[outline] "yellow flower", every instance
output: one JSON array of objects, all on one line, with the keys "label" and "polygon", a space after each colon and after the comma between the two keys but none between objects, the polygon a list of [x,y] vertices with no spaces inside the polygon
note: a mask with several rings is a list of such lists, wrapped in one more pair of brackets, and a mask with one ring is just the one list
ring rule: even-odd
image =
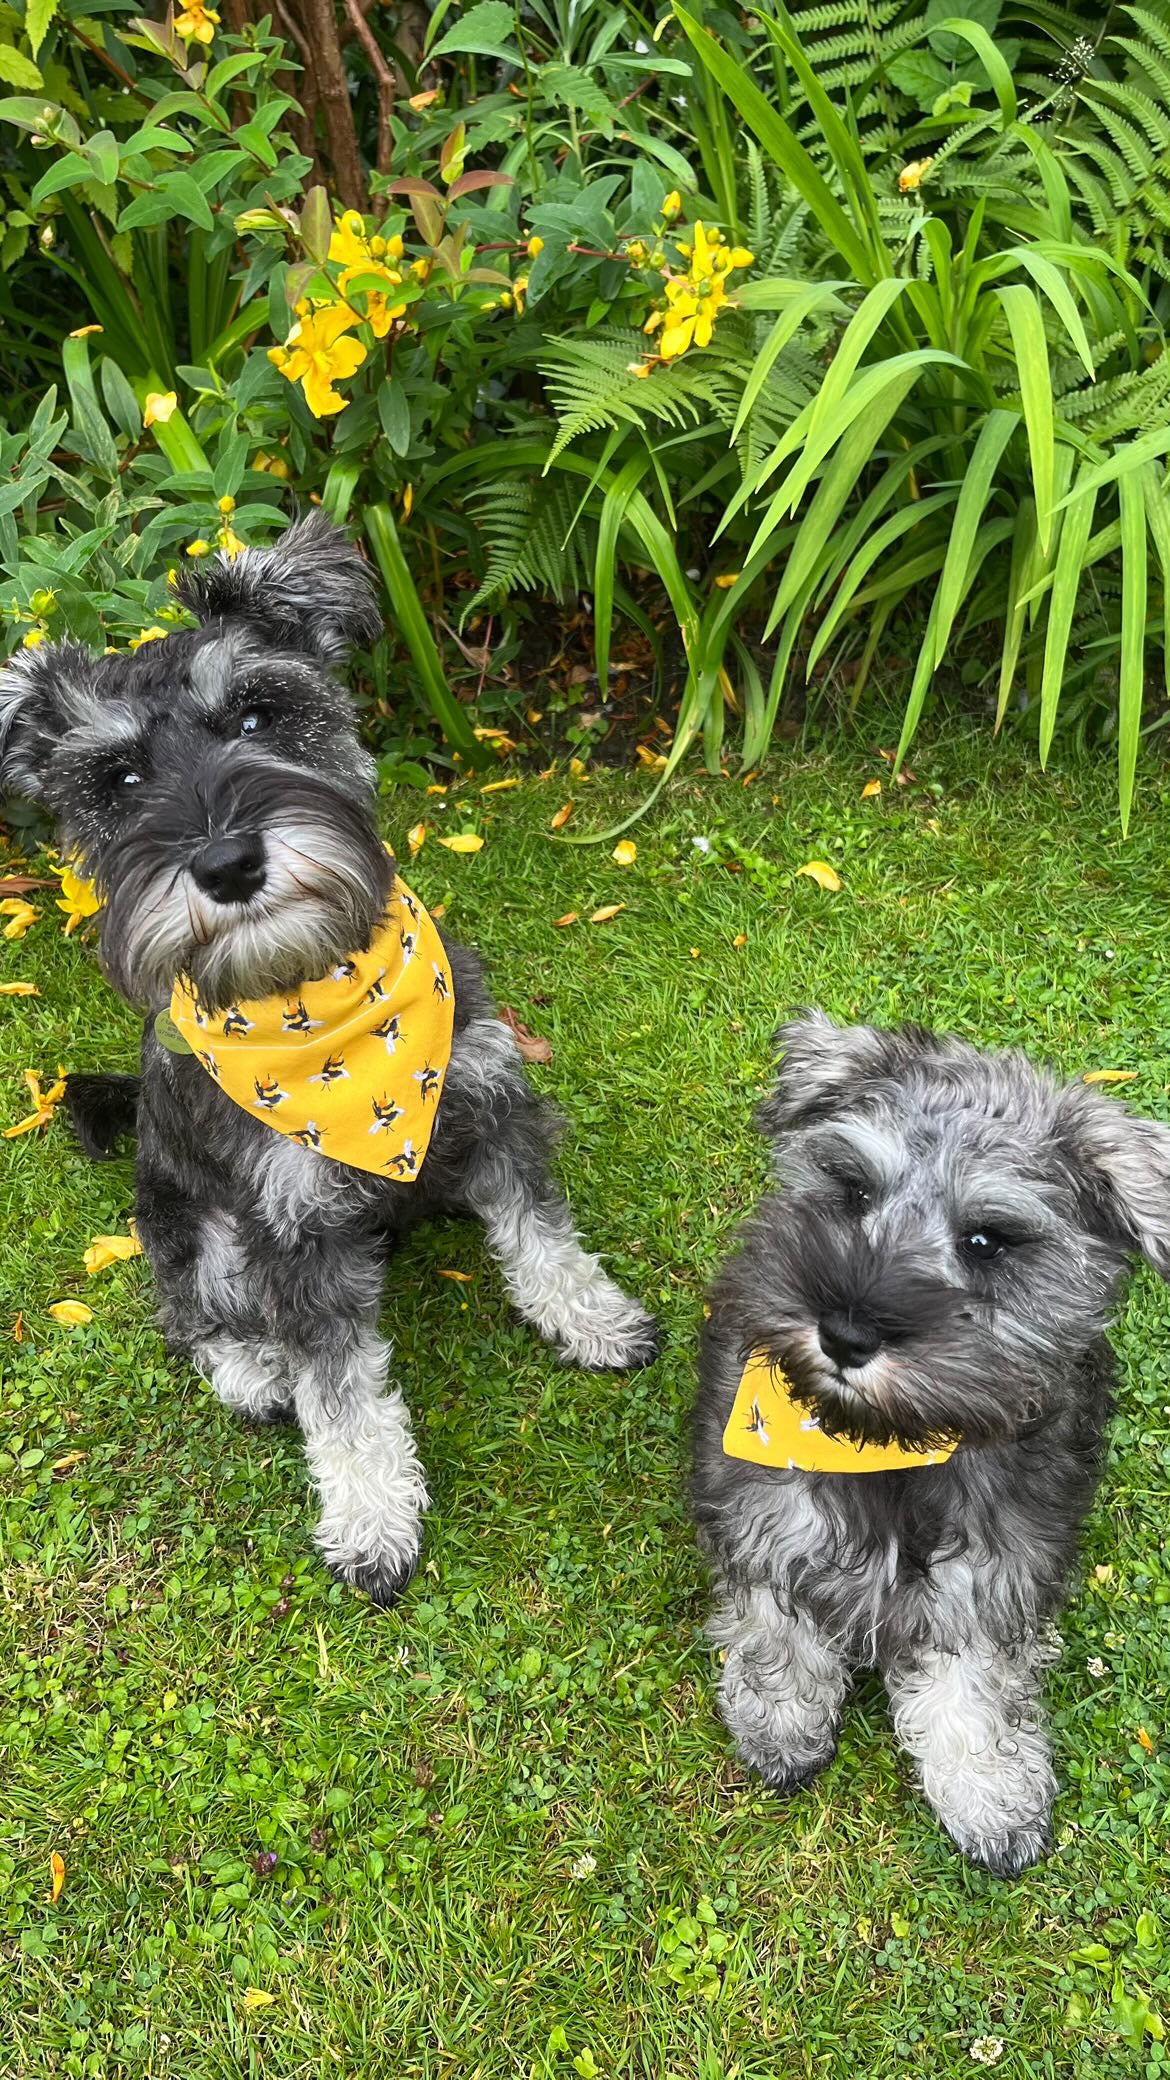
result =
[{"label": "yellow flower", "polygon": [[344,212],[334,225],[327,256],[329,261],[350,269],[365,268],[373,258],[370,241],[367,237],[363,218],[359,212],[351,209]]},{"label": "yellow flower", "polygon": [[178,34],[186,41],[194,40],[204,45],[209,45],[220,21],[220,15],[206,6],[204,0],[189,0],[185,10],[175,17],[174,26]]},{"label": "yellow flower", "polygon": [[[367,309],[366,316],[377,340],[384,338],[394,322],[405,314],[407,307],[405,303],[391,304],[386,293],[380,290],[371,289],[366,292]],[[343,275],[343,288],[347,280]],[[397,283],[398,277],[394,275],[393,280]],[[387,279],[392,279],[388,270]]]},{"label": "yellow flower", "polygon": [[540,237],[535,235],[528,240],[526,249],[528,258],[535,260],[544,248],[544,240]]},{"label": "yellow flower", "polygon": [[404,242],[401,234],[394,234],[385,241],[386,255],[393,260],[400,260],[404,253]]},{"label": "yellow flower", "polygon": [[16,940],[23,937],[41,915],[32,904],[19,897],[8,897],[0,901],[0,917],[6,917],[10,920],[3,928],[3,937],[8,940]]},{"label": "yellow flower", "polygon": [[934,160],[933,155],[920,160],[910,162],[904,167],[899,175],[898,184],[900,192],[904,193],[917,190],[933,165]]},{"label": "yellow flower", "polygon": [[14,1139],[28,1132],[36,1130],[50,1123],[56,1107],[64,1097],[66,1085],[66,1071],[59,1065],[58,1076],[47,1091],[42,1090],[39,1072],[32,1070],[24,1071],[24,1080],[29,1091],[33,1106],[31,1114],[11,1127],[4,1129],[2,1138]]},{"label": "yellow flower", "polygon": [[153,641],[166,639],[168,631],[157,625],[151,625],[129,640],[129,650],[134,651],[146,644]]},{"label": "yellow flower", "polygon": [[412,484],[408,483],[403,494],[401,509],[403,520],[409,519],[413,508],[414,496]]},{"label": "yellow flower", "polygon": [[513,283],[513,294],[517,315],[523,315],[524,301],[528,287],[528,274],[517,276]]},{"label": "yellow flower", "polygon": [[625,257],[630,264],[636,267],[644,267],[649,259],[649,251],[644,241],[638,240],[630,240],[625,249]]},{"label": "yellow flower", "polygon": [[432,270],[433,263],[430,258],[420,258],[411,263],[411,272],[420,283],[426,283]]},{"label": "yellow flower", "polygon": [[166,424],[178,407],[177,393],[170,391],[162,393],[151,391],[146,398],[143,413],[143,424],[146,429],[157,423]]},{"label": "yellow flower", "polygon": [[67,921],[63,929],[65,936],[70,936],[85,918],[95,915],[103,906],[93,882],[76,875],[71,865],[67,863],[55,869],[61,880],[61,894],[55,905],[65,913]]},{"label": "yellow flower", "polygon": [[668,276],[665,282],[666,310],[653,310],[643,329],[648,335],[662,328],[658,344],[658,358],[668,361],[679,357],[694,345],[705,347],[710,343],[716,317],[727,301],[726,283],[729,273],[752,264],[753,256],[743,248],[728,248],[717,230],[708,231],[700,220],[694,225],[691,244],[678,248],[688,258],[687,274]]},{"label": "yellow flower", "polygon": [[23,638],[23,647],[35,648],[47,639],[47,631],[42,627],[32,627],[27,630]]},{"label": "yellow flower", "polygon": [[187,545],[185,551],[186,555],[194,558],[206,556],[211,552],[211,544],[203,538],[197,538]]},{"label": "yellow flower", "polygon": [[226,517],[236,510],[236,502],[233,496],[225,495],[217,501],[219,512]]},{"label": "yellow flower", "polygon": [[336,381],[353,375],[366,359],[366,348],[358,341],[342,337],[360,322],[356,313],[340,303],[306,310],[293,327],[284,346],[269,348],[267,357],[291,383],[300,382],[310,410],[317,419],[345,409],[349,401],[333,387]]},{"label": "yellow flower", "polygon": [[228,557],[233,559],[245,549],[247,545],[238,535],[230,525],[226,524],[217,532],[217,541],[220,548]]},{"label": "yellow flower", "polygon": [[665,198],[662,205],[662,217],[668,221],[672,220],[680,214],[682,207],[681,194],[677,191],[671,191]]}]

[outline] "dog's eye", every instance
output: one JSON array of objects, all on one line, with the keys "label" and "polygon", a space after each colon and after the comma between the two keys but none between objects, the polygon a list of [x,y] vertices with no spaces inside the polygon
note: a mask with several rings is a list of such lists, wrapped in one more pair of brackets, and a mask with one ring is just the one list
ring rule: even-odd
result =
[{"label": "dog's eye", "polygon": [[137,769],[127,767],[114,769],[109,776],[109,785],[112,793],[116,796],[123,796],[142,783],[143,776]]},{"label": "dog's eye", "polygon": [[873,1195],[867,1187],[856,1179],[845,1179],[843,1183],[843,1192],[847,1211],[855,1213],[863,1212],[872,1205]]},{"label": "dog's eye", "polygon": [[970,1264],[987,1264],[1000,1257],[1010,1245],[1010,1239],[998,1230],[988,1227],[982,1227],[971,1231],[962,1236],[959,1243],[960,1252]]},{"label": "dog's eye", "polygon": [[266,728],[271,720],[271,711],[262,705],[258,704],[250,707],[241,714],[237,728],[237,735],[245,738],[254,736]]}]

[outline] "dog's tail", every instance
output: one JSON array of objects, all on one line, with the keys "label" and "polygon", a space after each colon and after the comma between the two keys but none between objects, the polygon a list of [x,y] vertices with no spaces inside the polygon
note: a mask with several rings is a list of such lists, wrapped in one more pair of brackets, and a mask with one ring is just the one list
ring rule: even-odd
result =
[{"label": "dog's tail", "polygon": [[86,1155],[94,1160],[110,1160],[120,1153],[119,1143],[136,1134],[139,1079],[135,1074],[104,1073],[70,1074],[67,1079],[65,1101],[77,1139]]}]

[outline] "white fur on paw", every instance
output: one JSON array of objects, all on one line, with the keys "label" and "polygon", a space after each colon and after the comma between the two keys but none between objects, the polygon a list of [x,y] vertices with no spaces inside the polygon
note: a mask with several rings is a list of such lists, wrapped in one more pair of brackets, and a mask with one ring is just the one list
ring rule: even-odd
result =
[{"label": "white fur on paw", "polygon": [[277,1350],[265,1345],[255,1345],[226,1337],[216,1337],[198,1346],[192,1355],[198,1371],[210,1383],[221,1402],[235,1413],[257,1421],[268,1421],[290,1409],[292,1398],[291,1386]]},{"label": "white fur on paw", "polygon": [[658,1333],[654,1318],[635,1300],[602,1274],[573,1296],[572,1309],[548,1325],[562,1357],[569,1363],[586,1369],[621,1371],[640,1368],[652,1362],[658,1353]]},{"label": "white fur on paw", "polygon": [[344,1432],[324,1433],[306,1440],[306,1457],[323,1506],[314,1537],[331,1571],[360,1588],[378,1604],[391,1604],[409,1581],[417,1562],[421,1541],[421,1521],[428,1503],[425,1481],[400,1393],[369,1401],[346,1425]]}]

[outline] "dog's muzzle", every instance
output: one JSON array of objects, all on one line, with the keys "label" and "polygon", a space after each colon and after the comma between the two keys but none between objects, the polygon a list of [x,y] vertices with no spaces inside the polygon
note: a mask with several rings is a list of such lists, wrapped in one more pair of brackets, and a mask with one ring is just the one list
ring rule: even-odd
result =
[{"label": "dog's muzzle", "polygon": [[246,831],[208,841],[193,857],[190,867],[192,877],[200,891],[217,903],[223,904],[247,902],[264,887],[266,876],[264,839],[255,831]]}]

